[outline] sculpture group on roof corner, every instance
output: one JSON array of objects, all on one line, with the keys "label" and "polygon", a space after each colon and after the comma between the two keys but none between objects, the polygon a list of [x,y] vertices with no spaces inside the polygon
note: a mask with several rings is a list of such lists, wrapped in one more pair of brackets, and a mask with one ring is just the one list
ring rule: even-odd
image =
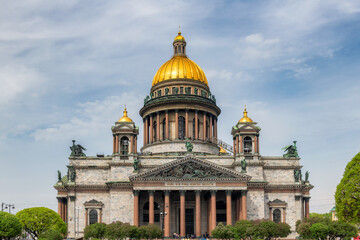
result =
[{"label": "sculpture group on roof corner", "polygon": [[[108,224],[119,221],[137,226],[153,224],[163,228],[164,238],[171,238],[175,233],[181,238],[193,235],[198,238],[205,234],[211,234],[213,229],[220,223],[232,225],[241,220],[267,219],[279,223],[286,223],[290,225],[292,233],[287,238],[296,239],[296,221],[309,217],[310,207],[310,190],[314,187],[309,182],[309,171],[306,171],[304,181],[302,175],[304,167],[299,156],[296,141],[282,149],[285,153],[278,156],[269,156],[260,151],[261,129],[257,122],[248,116],[246,105],[242,113],[232,113],[238,116],[225,132],[219,127],[221,110],[204,72],[187,54],[187,43],[180,31],[172,43],[173,48],[172,57],[157,70],[152,80],[148,82],[149,91],[139,112],[142,121],[138,124],[129,117],[138,110],[129,108],[129,116],[125,105],[123,112],[109,129],[108,147],[113,152],[86,157],[84,147],[73,140],[64,176],[58,171],[57,181],[54,186],[57,191],[58,211],[62,219],[67,223],[68,231],[67,238],[76,239],[83,237],[85,227],[91,224],[102,222]],[[227,143],[219,138],[228,135],[231,142]],[[233,103],[238,105],[243,104],[239,98]]]}]

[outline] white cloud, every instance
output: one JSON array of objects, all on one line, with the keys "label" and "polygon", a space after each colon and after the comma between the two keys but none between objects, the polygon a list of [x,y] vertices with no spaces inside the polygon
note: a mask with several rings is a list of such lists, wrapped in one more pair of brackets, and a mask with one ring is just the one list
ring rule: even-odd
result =
[{"label": "white cloud", "polygon": [[29,97],[36,97],[40,92],[38,87],[44,80],[42,75],[35,70],[22,65],[15,64],[13,65],[7,65],[0,67],[0,86],[1,84],[0,93],[0,105],[8,103],[12,100],[20,96],[21,95],[25,94]]}]

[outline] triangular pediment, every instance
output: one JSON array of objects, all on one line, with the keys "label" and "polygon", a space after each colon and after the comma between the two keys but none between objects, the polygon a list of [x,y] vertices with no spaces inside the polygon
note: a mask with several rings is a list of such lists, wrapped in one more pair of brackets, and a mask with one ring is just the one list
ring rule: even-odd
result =
[{"label": "triangular pediment", "polygon": [[259,127],[254,124],[245,124],[241,126],[240,125],[238,129],[241,130],[250,130],[250,131],[252,130],[257,132],[258,130],[259,132]]},{"label": "triangular pediment", "polygon": [[181,181],[192,180],[215,181],[220,180],[224,181],[228,180],[233,181],[248,181],[252,178],[245,174],[234,171],[220,166],[211,162],[201,159],[196,158],[192,156],[187,156],[187,157],[170,162],[150,170],[146,172],[135,175],[129,178],[132,181],[167,181],[167,180],[171,181],[176,180]]}]

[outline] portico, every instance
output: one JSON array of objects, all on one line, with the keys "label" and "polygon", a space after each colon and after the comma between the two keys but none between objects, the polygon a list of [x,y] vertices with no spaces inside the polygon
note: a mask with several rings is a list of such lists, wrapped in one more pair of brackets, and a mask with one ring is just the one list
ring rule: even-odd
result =
[{"label": "portico", "polygon": [[227,225],[233,224],[238,220],[247,219],[247,208],[246,204],[247,194],[247,183],[250,179],[249,176],[224,168],[212,163],[190,157],[186,157],[183,159],[177,160],[171,163],[138,175],[131,177],[134,191],[134,225],[138,226],[149,224],[160,224],[160,212],[166,212],[164,219],[164,237],[171,237],[171,233],[178,233],[182,238],[189,234],[194,234],[198,237],[207,232],[210,234],[217,224],[221,222]]}]

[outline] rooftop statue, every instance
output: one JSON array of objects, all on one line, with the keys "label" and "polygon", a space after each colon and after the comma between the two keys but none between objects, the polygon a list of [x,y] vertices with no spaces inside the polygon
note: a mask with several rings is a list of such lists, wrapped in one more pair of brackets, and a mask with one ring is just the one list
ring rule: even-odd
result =
[{"label": "rooftop statue", "polygon": [[286,158],[291,157],[299,157],[297,150],[296,143],[298,141],[293,141],[294,145],[289,145],[281,149],[283,149],[286,153],[282,156]]},{"label": "rooftop statue", "polygon": [[57,173],[58,171],[58,181],[61,181],[61,173],[58,169]]},{"label": "rooftop statue", "polygon": [[135,157],[133,164],[134,171],[138,171],[138,166],[139,160],[136,158]]},{"label": "rooftop statue", "polygon": [[246,172],[247,163],[245,159],[241,160],[241,170],[242,168],[241,172],[243,173],[247,173]]},{"label": "rooftop statue", "polygon": [[299,182],[301,179],[301,175],[300,177],[301,173],[300,170],[296,169],[295,171],[294,169],[294,174],[295,182]]},{"label": "rooftop statue", "polygon": [[86,157],[85,153],[83,153],[83,149],[85,151],[87,150],[79,144],[75,144],[75,141],[77,140],[72,140],[73,144],[70,148],[71,150],[71,151],[70,157]]},{"label": "rooftop statue", "polygon": [[305,182],[308,183],[309,181],[309,171],[306,171],[305,174]]},{"label": "rooftop statue", "polygon": [[193,148],[193,144],[190,142],[186,142],[186,147],[188,152],[192,152]]}]

